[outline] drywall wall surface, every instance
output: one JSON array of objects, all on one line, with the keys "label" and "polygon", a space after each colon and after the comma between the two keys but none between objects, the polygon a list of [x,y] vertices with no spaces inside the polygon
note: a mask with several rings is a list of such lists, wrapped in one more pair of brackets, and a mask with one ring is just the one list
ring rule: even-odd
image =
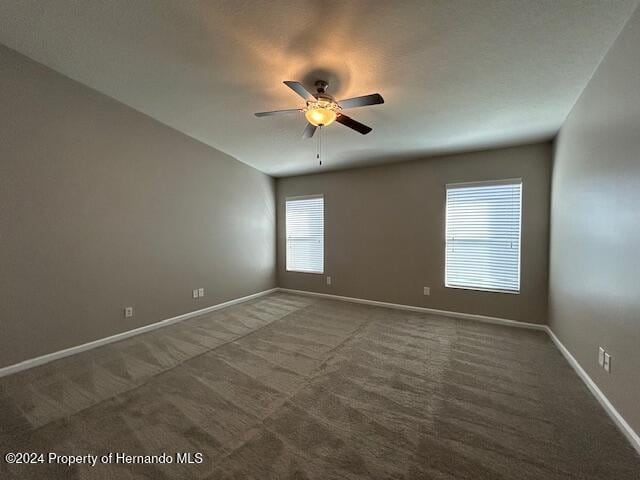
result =
[{"label": "drywall wall surface", "polygon": [[[278,279],[280,287],[327,293],[452,311],[485,315],[536,323],[546,323],[547,306],[549,190],[551,143],[543,143],[518,147],[439,157],[389,165],[277,179],[278,235]],[[444,287],[445,239],[445,185],[451,183],[503,179],[523,178],[522,270],[520,294],[496,293],[448,288]],[[286,197],[323,193],[325,200],[325,275],[291,272],[286,272],[284,206]],[[423,296],[423,286],[431,287],[431,296]],[[326,274],[332,276],[332,285],[326,285]]]},{"label": "drywall wall surface", "polygon": [[[552,185],[550,280],[550,325],[555,333],[636,432],[640,432],[640,9],[636,11],[611,48],[573,109],[556,140]],[[604,347],[612,356],[612,373],[606,373],[598,364],[598,346]]]},{"label": "drywall wall surface", "polygon": [[[0,367],[135,328],[275,286],[275,184],[271,178],[230,157],[0,45],[0,272]],[[193,288],[205,288],[204,298],[191,299]],[[134,306],[134,318],[124,318],[123,307]]]}]

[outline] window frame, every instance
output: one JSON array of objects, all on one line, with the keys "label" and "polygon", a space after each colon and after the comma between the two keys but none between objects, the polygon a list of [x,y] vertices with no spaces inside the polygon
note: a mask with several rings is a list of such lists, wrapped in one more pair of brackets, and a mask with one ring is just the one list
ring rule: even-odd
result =
[{"label": "window frame", "polygon": [[[325,220],[324,211],[325,203],[324,194],[308,194],[310,195],[290,196],[285,197],[284,205],[285,213],[284,217],[285,219],[285,271],[287,272],[307,274],[318,275],[324,275],[325,269]],[[316,199],[318,198],[322,199],[323,207],[322,237],[322,267],[321,271],[297,270],[288,268],[288,252],[287,219],[287,203],[291,201],[311,199]]]},{"label": "window frame", "polygon": [[[523,221],[524,187],[524,180],[520,177],[512,178],[450,183],[445,184],[444,219],[444,287],[449,289],[473,291],[491,293],[496,293],[518,295],[522,293],[522,259],[523,237],[522,233]],[[518,282],[518,290],[484,288],[460,285],[449,285],[447,279],[447,248],[448,192],[450,188],[457,188],[481,186],[515,185],[520,184],[520,201],[519,224],[519,242],[517,268]]]}]

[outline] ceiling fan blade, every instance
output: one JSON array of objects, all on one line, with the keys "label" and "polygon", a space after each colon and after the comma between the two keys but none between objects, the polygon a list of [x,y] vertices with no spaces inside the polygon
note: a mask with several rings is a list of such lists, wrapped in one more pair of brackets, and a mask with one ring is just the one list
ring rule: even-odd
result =
[{"label": "ceiling fan blade", "polygon": [[380,104],[385,103],[383,98],[380,94],[377,93],[368,95],[356,97],[338,101],[341,108],[346,109],[366,106]]},{"label": "ceiling fan blade", "polygon": [[291,113],[300,112],[303,110],[301,109],[284,109],[286,110],[281,110],[262,112],[258,112],[254,114],[257,117],[261,117],[274,115]]},{"label": "ceiling fan blade", "polygon": [[336,121],[364,135],[365,135],[372,131],[372,128],[365,125],[343,114],[339,114],[336,119]]},{"label": "ceiling fan blade", "polygon": [[316,126],[310,123],[308,123],[304,131],[303,132],[303,138],[312,138],[317,128]]},{"label": "ceiling fan blade", "polygon": [[315,101],[316,99],[300,82],[294,81],[284,81],[283,83],[286,85],[303,98],[308,101]]}]

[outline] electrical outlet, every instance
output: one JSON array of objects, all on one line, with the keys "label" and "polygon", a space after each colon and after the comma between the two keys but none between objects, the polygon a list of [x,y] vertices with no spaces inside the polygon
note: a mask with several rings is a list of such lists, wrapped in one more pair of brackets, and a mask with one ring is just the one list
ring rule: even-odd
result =
[{"label": "electrical outlet", "polygon": [[204,297],[205,293],[204,292],[204,288],[199,288],[198,291],[198,296],[200,297]]},{"label": "electrical outlet", "polygon": [[601,347],[599,347],[598,354],[598,364],[602,367],[604,367],[604,362],[605,350]]},{"label": "electrical outlet", "polygon": [[199,295],[198,289],[194,289],[192,292],[192,298],[196,299],[200,296]]},{"label": "electrical outlet", "polygon": [[129,318],[133,317],[133,307],[125,307],[124,310],[124,314],[125,318]]},{"label": "electrical outlet", "polygon": [[423,287],[423,295],[428,296],[430,295],[430,287]]},{"label": "electrical outlet", "polygon": [[327,285],[331,285],[332,284],[332,280],[331,276],[327,276],[326,279],[326,283]]},{"label": "electrical outlet", "polygon": [[611,373],[611,355],[605,352],[604,355],[604,362],[603,367],[606,372]]}]

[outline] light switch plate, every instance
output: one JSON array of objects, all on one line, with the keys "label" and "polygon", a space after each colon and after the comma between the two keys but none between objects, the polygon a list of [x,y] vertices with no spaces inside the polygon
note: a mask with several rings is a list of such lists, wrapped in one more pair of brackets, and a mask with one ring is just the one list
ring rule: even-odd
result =
[{"label": "light switch plate", "polygon": [[602,368],[604,365],[604,360],[605,350],[601,347],[599,347],[598,354],[598,363]]},{"label": "light switch plate", "polygon": [[611,355],[605,352],[604,357],[604,363],[603,367],[609,374],[611,371]]}]

